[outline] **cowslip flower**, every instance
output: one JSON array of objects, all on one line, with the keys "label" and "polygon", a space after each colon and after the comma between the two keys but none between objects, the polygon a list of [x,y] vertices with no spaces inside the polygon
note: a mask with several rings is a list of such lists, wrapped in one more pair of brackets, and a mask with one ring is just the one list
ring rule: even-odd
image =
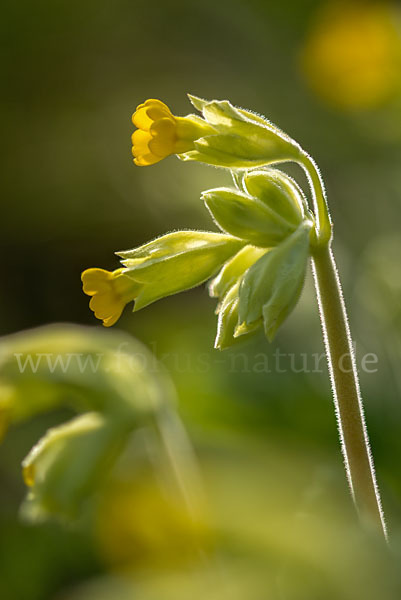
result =
[{"label": "cowslip flower", "polygon": [[83,285],[83,289],[84,293],[91,297],[89,306],[97,318],[103,321],[104,326],[109,327],[115,324],[121,315],[124,308],[127,303],[135,299],[141,289],[142,285],[131,278],[124,275],[121,268],[111,272],[100,268],[89,268],[83,272],[81,277]]},{"label": "cowslip flower", "polygon": [[189,95],[189,99],[195,108],[201,112],[202,116],[190,115],[179,117],[173,115],[168,107],[159,100],[150,99],[139,105],[132,119],[138,129],[132,135],[134,163],[139,166],[153,165],[171,154],[175,154],[183,161],[198,161],[217,166],[240,169],[299,159],[303,151],[298,144],[268,120],[253,113],[234,106],[228,101],[209,101]]},{"label": "cowslip flower", "polygon": [[173,115],[167,105],[158,99],[149,99],[138,106],[132,117],[133,124],[138,128],[132,135],[132,151],[134,158],[134,163],[139,166],[145,166],[154,164],[170,155],[184,153],[194,149],[194,140],[198,139],[215,132],[214,128],[195,115],[189,115],[185,117],[178,117]]}]

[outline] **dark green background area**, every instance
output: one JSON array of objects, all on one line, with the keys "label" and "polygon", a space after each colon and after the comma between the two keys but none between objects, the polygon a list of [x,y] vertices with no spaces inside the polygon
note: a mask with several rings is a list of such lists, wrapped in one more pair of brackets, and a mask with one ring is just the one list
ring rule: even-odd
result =
[{"label": "dark green background area", "polygon": [[[267,116],[295,138],[317,160],[326,183],[335,229],[335,246],[359,361],[367,352],[378,355],[377,372],[361,374],[368,424],[390,529],[399,537],[401,521],[400,429],[401,425],[400,261],[401,245],[401,105],[399,98],[371,111],[340,111],[325,104],[310,91],[300,68],[299,53],[320,4],[319,0],[233,0],[192,2],[39,0],[35,2],[4,0],[1,13],[1,174],[0,333],[4,335],[43,324],[64,321],[98,326],[81,291],[80,272],[88,267],[117,268],[115,251],[136,246],[169,230],[183,228],[216,229],[199,198],[201,190],[230,183],[226,173],[200,164],[183,164],[173,156],[150,168],[134,167],[131,156],[132,111],[147,98],[161,98],[177,115],[192,112],[186,92],[209,98],[226,99]],[[241,349],[219,353],[212,349],[215,332],[214,304],[204,287],[157,303],[132,316],[128,307],[118,325],[149,345],[170,369],[179,393],[181,413],[201,453],[214,453],[207,444],[220,436],[235,448],[235,436],[269,441],[276,450],[304,457],[310,477],[323,469],[323,495],[337,494],[346,512],[349,508],[328,379],[322,360],[322,373],[291,373],[289,353],[293,353],[299,367],[302,354],[323,353],[313,282],[308,279],[302,300],[271,346],[260,336]],[[59,413],[11,431],[2,448],[0,460],[0,520],[3,529],[0,556],[5,600],[44,600],[103,569],[89,537],[54,526],[29,527],[17,521],[17,509],[23,495],[19,462],[48,426],[61,421]],[[285,354],[284,373],[276,372],[273,355],[276,349]],[[272,373],[256,367],[260,353],[268,356]],[[294,482],[294,500],[310,482]],[[23,560],[31,565],[26,577],[18,577]],[[300,171],[288,169],[306,187]]]}]

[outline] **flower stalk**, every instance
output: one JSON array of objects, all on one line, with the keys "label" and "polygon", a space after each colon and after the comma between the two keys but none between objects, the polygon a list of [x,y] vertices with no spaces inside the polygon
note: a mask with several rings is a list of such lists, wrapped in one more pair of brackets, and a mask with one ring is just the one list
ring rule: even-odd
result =
[{"label": "flower stalk", "polygon": [[357,510],[362,521],[369,527],[381,532],[387,541],[387,532],[382,509],[379,489],[376,480],[372,454],[370,448],[359,384],[358,376],[346,310],[334,257],[329,244],[315,250],[312,257],[312,263],[324,340],[329,369],[345,467],[350,490]]},{"label": "flower stalk", "polygon": [[341,284],[331,246],[332,238],[332,227],[328,209],[324,185],[319,171],[313,159],[305,154],[301,163],[306,172],[311,189],[314,208],[317,224],[316,240],[312,252],[312,266],[325,347],[342,450],[348,483],[355,506],[362,521],[368,527],[382,533],[387,542],[387,531],[374,466],[365,419],[358,375],[346,308],[342,292]]}]

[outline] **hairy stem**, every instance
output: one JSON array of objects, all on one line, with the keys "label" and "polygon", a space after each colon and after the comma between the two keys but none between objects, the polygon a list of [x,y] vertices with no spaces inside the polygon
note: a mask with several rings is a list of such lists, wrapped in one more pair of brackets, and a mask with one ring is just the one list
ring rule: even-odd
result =
[{"label": "hairy stem", "polygon": [[332,235],[332,230],[331,221],[326,199],[326,195],[323,181],[318,168],[314,160],[308,154],[304,153],[299,163],[304,170],[308,179],[312,194],[312,198],[315,216],[317,220],[317,244],[324,246],[328,244]]},{"label": "hairy stem", "polygon": [[387,540],[387,534],[381,504],[380,495],[375,476],[373,461],[370,449],[359,386],[358,377],[346,311],[334,258],[329,244],[315,248],[313,252],[312,262],[324,339],[330,374],[345,466],[352,497],[361,518],[364,522],[382,532]]}]

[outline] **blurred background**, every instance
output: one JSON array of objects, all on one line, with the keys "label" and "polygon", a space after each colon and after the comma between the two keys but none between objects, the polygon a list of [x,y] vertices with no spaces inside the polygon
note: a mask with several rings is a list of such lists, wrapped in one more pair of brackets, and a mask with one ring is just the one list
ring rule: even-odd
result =
[{"label": "blurred background", "polygon": [[[226,174],[203,165],[179,162],[174,156],[150,168],[134,167],[131,157],[131,114],[145,98],[162,98],[177,115],[192,112],[186,93],[223,100],[262,113],[296,139],[317,160],[325,180],[335,228],[334,247],[344,287],[359,367],[364,356],[373,353],[378,359],[361,372],[361,382],[373,452],[393,547],[391,557],[359,534],[344,475],[328,379],[323,359],[315,370],[312,356],[324,352],[313,287],[309,277],[300,303],[271,346],[262,337],[223,353],[213,350],[216,322],[213,303],[205,287],[161,301],[132,316],[128,307],[116,327],[143,341],[167,368],[177,388],[180,413],[198,456],[208,501],[208,534],[196,532],[201,549],[195,555],[185,543],[187,522],[145,481],[138,485],[114,484],[112,497],[103,497],[91,525],[27,524],[18,517],[19,506],[25,494],[19,463],[48,427],[62,422],[66,413],[57,410],[10,429],[0,450],[0,595],[7,600],[156,599],[207,598],[296,599],[401,597],[399,567],[401,540],[401,371],[401,14],[398,2],[346,2],[311,0],[229,0],[196,2],[38,0],[34,2],[4,0],[0,25],[2,41],[2,182],[0,332],[5,335],[57,321],[99,326],[81,290],[80,272],[90,266],[117,269],[116,250],[131,248],[174,228],[216,229],[199,199],[202,190],[230,183]],[[306,189],[302,172],[288,168]]]}]

